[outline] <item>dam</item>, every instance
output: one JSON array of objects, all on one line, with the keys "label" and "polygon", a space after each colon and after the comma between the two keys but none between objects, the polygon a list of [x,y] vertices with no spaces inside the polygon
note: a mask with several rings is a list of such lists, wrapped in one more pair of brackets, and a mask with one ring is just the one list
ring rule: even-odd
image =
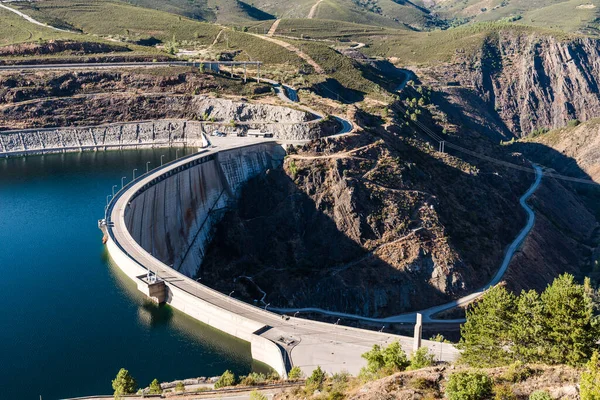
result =
[{"label": "dam", "polygon": [[[167,303],[200,321],[250,343],[253,358],[267,364],[284,377],[292,366],[298,366],[308,376],[318,365],[331,374],[345,370],[355,375],[366,362],[360,356],[375,344],[384,346],[398,340],[408,354],[413,350],[413,338],[325,323],[273,313],[268,310],[250,305],[209,288],[194,279],[201,265],[204,250],[211,238],[211,229],[226,208],[234,206],[244,182],[257,175],[279,166],[285,154],[280,144],[273,140],[226,137],[213,139],[214,146],[156,169],[125,186],[110,202],[102,226],[108,251],[115,262],[138,286],[145,294],[150,294],[149,278],[165,287],[157,301]],[[423,341],[424,345],[442,361],[454,361],[459,353],[451,344]]]}]

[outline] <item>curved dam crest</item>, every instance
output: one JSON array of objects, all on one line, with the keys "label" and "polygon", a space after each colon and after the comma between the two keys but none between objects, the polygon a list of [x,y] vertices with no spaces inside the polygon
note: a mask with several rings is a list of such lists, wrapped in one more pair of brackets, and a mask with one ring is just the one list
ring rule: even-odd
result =
[{"label": "curved dam crest", "polygon": [[[216,146],[158,168],[126,186],[110,203],[102,227],[106,232],[107,248],[114,261],[137,285],[139,290],[159,301],[164,301],[194,318],[250,343],[252,357],[267,364],[284,377],[292,366],[298,366],[307,376],[319,365],[329,373],[347,371],[356,375],[365,363],[361,356],[375,344],[383,346],[398,340],[406,352],[411,353],[415,344],[413,338],[284,316],[253,306],[212,289],[192,279],[200,268],[205,248],[211,239],[211,228],[220,219],[225,208],[235,204],[245,181],[269,169],[280,165],[285,154],[279,143],[262,139],[236,138],[214,138]],[[439,360],[454,361],[459,353],[452,345],[438,342],[421,341]],[[157,276],[158,282],[148,278],[148,274]]]}]

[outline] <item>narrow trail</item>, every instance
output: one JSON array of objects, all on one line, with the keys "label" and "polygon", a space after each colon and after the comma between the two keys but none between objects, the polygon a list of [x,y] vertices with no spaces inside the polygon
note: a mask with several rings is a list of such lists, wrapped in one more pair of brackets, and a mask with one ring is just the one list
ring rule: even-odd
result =
[{"label": "narrow trail", "polygon": [[281,21],[281,19],[276,19],[270,28],[267,34],[267,36],[272,37],[275,33]]},{"label": "narrow trail", "polygon": [[324,74],[325,72],[323,68],[307,54],[302,51],[298,48],[289,43],[272,37],[262,35],[254,34],[250,34],[256,37],[273,43],[278,45],[296,54],[314,68],[315,72],[319,74]]},{"label": "narrow trail", "polygon": [[312,19],[315,17],[318,7],[323,0],[318,0],[311,8],[307,17],[308,19]]},{"label": "narrow trail", "polygon": [[18,15],[26,20],[31,23],[44,27],[58,31],[62,32],[73,33],[77,33],[72,31],[64,29],[57,28],[47,24],[41,22],[33,18],[28,15],[21,12],[13,8],[7,6],[1,3],[0,2],[0,7],[5,9]]},{"label": "narrow trail", "polygon": [[220,30],[212,43],[209,47],[209,49],[213,48],[217,43],[225,29],[224,28]]},{"label": "narrow trail", "polygon": [[[447,310],[460,306],[465,305],[482,296],[487,290],[500,282],[507,270],[512,258],[533,227],[535,219],[535,214],[527,202],[540,185],[543,174],[542,170],[538,165],[533,165],[536,175],[535,181],[523,196],[519,200],[520,205],[526,211],[528,219],[525,226],[509,246],[506,252],[502,263],[499,269],[489,283],[482,288],[469,295],[448,303],[419,311],[423,316],[423,322],[430,323],[453,324],[464,322],[464,319],[458,319],[448,320],[436,319],[434,315]],[[271,307],[271,310],[283,313],[315,313],[350,319],[381,323],[415,323],[417,312],[397,315],[384,318],[371,318],[353,314],[329,311],[319,308],[275,308]]]}]

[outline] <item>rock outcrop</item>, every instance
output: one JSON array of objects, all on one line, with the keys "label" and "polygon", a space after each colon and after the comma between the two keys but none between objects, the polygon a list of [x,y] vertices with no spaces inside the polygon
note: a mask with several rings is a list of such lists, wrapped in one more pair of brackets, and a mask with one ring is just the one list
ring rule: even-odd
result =
[{"label": "rock outcrop", "polygon": [[586,120],[600,115],[600,97],[598,83],[600,79],[600,41],[590,38],[565,38],[525,31],[502,30],[488,36],[480,50],[474,53],[464,52],[457,53],[454,62],[418,71],[423,80],[445,94],[450,103],[459,108],[447,107],[449,115],[460,118],[458,122],[486,132],[495,139],[525,136],[538,129],[550,129],[565,126],[568,121],[575,119]]}]

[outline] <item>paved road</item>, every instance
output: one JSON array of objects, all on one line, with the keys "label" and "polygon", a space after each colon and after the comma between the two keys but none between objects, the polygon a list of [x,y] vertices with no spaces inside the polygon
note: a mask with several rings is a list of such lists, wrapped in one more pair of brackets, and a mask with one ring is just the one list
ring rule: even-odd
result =
[{"label": "paved road", "polygon": [[[525,226],[513,241],[507,250],[501,266],[490,282],[484,287],[469,295],[448,303],[419,311],[423,316],[423,322],[428,323],[435,323],[454,324],[464,322],[464,319],[454,319],[452,320],[436,319],[435,314],[461,306],[469,303],[483,295],[487,290],[501,281],[515,253],[533,227],[535,219],[535,214],[526,202],[540,185],[542,177],[542,170],[539,166],[534,165],[536,176],[535,181],[523,196],[519,200],[520,204],[527,213],[527,222]],[[285,313],[293,313],[297,312],[308,313],[316,313],[328,315],[336,317],[360,320],[371,322],[390,323],[414,322],[416,318],[416,313],[410,313],[397,315],[384,318],[370,318],[352,314],[335,312],[330,311],[318,308],[273,308],[273,310]]]}]

